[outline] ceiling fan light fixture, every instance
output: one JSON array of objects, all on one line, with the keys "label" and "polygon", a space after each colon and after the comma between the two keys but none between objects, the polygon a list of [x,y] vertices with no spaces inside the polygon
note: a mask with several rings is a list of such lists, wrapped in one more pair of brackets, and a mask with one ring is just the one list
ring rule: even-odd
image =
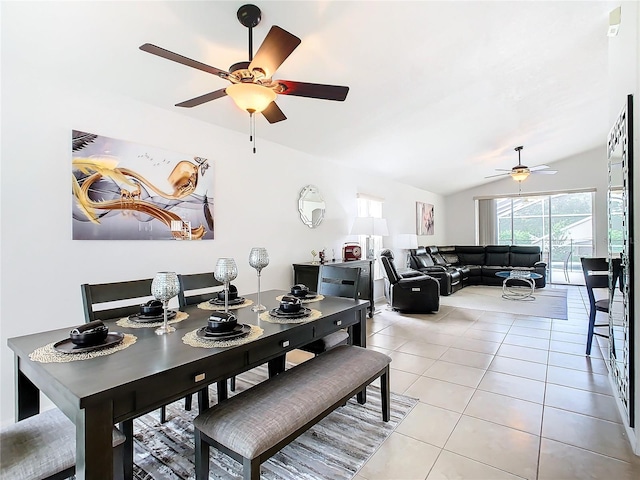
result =
[{"label": "ceiling fan light fixture", "polygon": [[266,109],[276,98],[276,92],[269,88],[252,83],[237,83],[229,86],[225,89],[226,93],[230,96],[238,107],[250,113],[260,113]]},{"label": "ceiling fan light fixture", "polygon": [[510,174],[513,179],[518,182],[521,182],[527,179],[530,174],[530,170],[529,169],[525,167],[526,168],[514,168]]}]

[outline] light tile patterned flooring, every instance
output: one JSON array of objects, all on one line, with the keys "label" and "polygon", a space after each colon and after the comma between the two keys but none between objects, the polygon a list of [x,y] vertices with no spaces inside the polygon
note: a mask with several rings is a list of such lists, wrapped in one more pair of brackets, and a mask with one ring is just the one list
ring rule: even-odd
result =
[{"label": "light tile patterned flooring", "polygon": [[520,478],[546,480],[585,479],[640,479],[640,458],[632,453],[613,398],[602,353],[595,339],[591,357],[585,356],[588,302],[584,287],[568,287],[568,321],[448,307],[433,315],[403,315],[383,308],[368,323],[368,346],[392,356],[391,391],[419,398],[419,403],[357,474],[354,480],[516,479]]}]

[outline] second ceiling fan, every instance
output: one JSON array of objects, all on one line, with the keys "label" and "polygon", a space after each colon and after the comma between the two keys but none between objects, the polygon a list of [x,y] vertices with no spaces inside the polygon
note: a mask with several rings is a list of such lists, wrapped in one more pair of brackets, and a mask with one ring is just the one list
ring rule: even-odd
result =
[{"label": "second ceiling fan", "polygon": [[237,13],[238,21],[249,29],[249,61],[242,61],[231,65],[227,71],[205,64],[149,43],[140,46],[141,50],[190,67],[210,73],[230,82],[230,86],[175,104],[181,107],[194,107],[219,98],[229,95],[239,107],[251,114],[262,113],[269,123],[279,122],[287,118],[274,101],[278,95],[289,95],[328,100],[344,101],[350,87],[300,82],[288,80],[273,80],[272,76],[277,69],[301,42],[299,38],[277,26],[272,26],[254,57],[253,52],[252,29],[261,22],[261,10],[255,5],[248,4],[240,7]]},{"label": "second ceiling fan", "polygon": [[510,169],[497,169],[495,170],[505,172],[488,176],[484,178],[492,178],[494,177],[510,175],[515,181],[520,182],[524,181],[531,174],[556,174],[557,170],[550,170],[548,165],[539,165],[532,167],[528,167],[522,164],[520,154],[524,147],[522,146],[517,146],[514,150],[518,152],[518,164]]}]

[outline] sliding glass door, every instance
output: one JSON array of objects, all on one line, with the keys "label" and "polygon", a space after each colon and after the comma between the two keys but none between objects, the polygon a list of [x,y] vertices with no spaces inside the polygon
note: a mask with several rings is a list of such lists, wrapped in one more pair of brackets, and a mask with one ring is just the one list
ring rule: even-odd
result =
[{"label": "sliding glass door", "polygon": [[[493,238],[495,243],[506,245],[532,245],[539,246],[542,252],[542,260],[548,264],[548,281],[552,283],[577,284],[585,284],[579,258],[583,256],[593,256],[593,214],[592,210],[593,192],[578,192],[547,195],[507,197],[480,201],[483,202],[494,202],[495,208],[479,208],[479,225],[495,225],[496,232],[479,232],[479,238]],[[487,222],[481,218],[488,213],[495,216],[495,222]]]}]

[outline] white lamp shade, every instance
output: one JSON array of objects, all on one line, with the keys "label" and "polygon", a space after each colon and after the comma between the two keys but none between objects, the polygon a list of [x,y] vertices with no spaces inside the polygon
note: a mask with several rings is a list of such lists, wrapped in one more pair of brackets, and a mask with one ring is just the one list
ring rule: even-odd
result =
[{"label": "white lamp shade", "polygon": [[386,219],[382,218],[366,217],[357,217],[354,221],[350,234],[353,235],[367,235],[388,236],[389,234]]},{"label": "white lamp shade", "polygon": [[237,83],[229,86],[225,89],[226,93],[232,98],[238,107],[250,113],[259,113],[266,109],[272,101],[276,99],[276,94],[272,89],[259,85],[251,83]]},{"label": "white lamp shade", "polygon": [[418,246],[418,240],[416,234],[399,234],[396,238],[397,247],[404,249],[416,249]]}]

